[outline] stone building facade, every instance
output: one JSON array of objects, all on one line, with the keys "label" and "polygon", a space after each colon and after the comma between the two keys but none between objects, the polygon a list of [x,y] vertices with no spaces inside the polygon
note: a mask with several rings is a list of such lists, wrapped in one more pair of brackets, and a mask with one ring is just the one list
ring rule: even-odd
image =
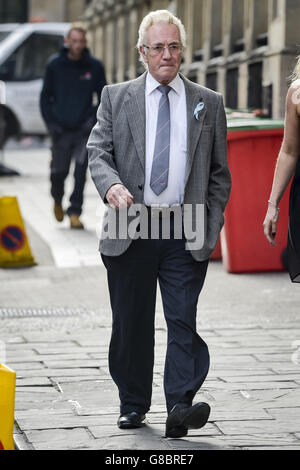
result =
[{"label": "stone building facade", "polygon": [[15,23],[31,21],[66,22],[72,22],[76,20],[81,16],[91,0],[0,0],[0,23]]},{"label": "stone building facade", "polygon": [[300,34],[299,30],[300,0],[92,0],[85,11],[83,19],[88,31],[91,48],[96,56],[102,59],[106,66],[108,81],[112,83],[134,78],[143,72],[143,67],[139,61],[136,47],[138,28],[142,19],[149,11],[159,9],[168,9],[182,19],[187,31],[187,44],[181,71],[192,80],[223,93],[225,105],[231,108],[247,108],[262,109],[275,118],[284,117],[285,97],[288,85],[288,77],[292,71],[300,51]]},{"label": "stone building facade", "polygon": [[35,18],[39,19],[40,18],[45,21],[64,22],[72,22],[77,20],[83,13],[85,9],[91,1],[89,0],[29,0],[29,17],[34,19]]}]

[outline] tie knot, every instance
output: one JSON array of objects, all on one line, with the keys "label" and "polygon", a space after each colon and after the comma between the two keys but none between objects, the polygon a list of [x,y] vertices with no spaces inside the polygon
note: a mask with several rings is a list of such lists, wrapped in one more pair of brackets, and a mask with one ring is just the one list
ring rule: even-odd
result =
[{"label": "tie knot", "polygon": [[169,86],[161,85],[156,88],[163,94],[166,95],[168,95],[169,91],[170,93],[171,87]]}]

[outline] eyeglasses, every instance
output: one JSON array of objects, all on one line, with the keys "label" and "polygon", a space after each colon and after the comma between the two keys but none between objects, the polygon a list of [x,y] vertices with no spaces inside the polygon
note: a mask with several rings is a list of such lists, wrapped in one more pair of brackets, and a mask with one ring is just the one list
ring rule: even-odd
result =
[{"label": "eyeglasses", "polygon": [[182,50],[182,45],[180,44],[171,44],[167,46],[160,45],[152,46],[143,45],[143,47],[149,50],[151,56],[157,56],[163,54],[164,50],[167,49],[171,55],[178,55]]}]

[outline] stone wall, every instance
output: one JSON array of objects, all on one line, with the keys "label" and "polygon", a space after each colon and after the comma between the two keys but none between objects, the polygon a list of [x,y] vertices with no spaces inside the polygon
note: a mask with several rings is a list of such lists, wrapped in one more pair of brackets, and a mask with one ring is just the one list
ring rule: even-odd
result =
[{"label": "stone wall", "polygon": [[192,80],[215,89],[223,94],[225,105],[232,108],[259,108],[276,118],[284,116],[285,98],[288,85],[287,79],[295,65],[296,57],[300,52],[299,43],[299,34],[300,2],[296,0],[122,0],[93,0],[85,11],[84,18],[93,52],[104,61],[107,72],[108,82],[113,83],[134,78],[143,72],[135,47],[139,25],[144,15],[152,10],[166,8],[179,16],[185,25],[187,32],[188,45],[184,53],[184,60],[181,71]]}]

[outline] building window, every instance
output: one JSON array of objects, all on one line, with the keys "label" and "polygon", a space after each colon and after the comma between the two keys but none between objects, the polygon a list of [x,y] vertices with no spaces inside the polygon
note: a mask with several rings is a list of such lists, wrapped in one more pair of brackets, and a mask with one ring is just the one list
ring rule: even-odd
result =
[{"label": "building window", "polygon": [[262,74],[263,62],[257,62],[249,65],[248,68],[248,107],[252,109],[262,109],[263,105],[262,88]]},{"label": "building window", "polygon": [[188,75],[188,79],[193,82],[196,83],[198,83],[197,74],[196,72],[192,72]]},{"label": "building window", "polygon": [[238,69],[236,66],[235,68],[229,69],[227,70],[226,83],[226,107],[228,107],[232,109],[237,109],[238,105]]},{"label": "building window", "polygon": [[254,0],[254,19],[255,17],[253,34],[254,42],[254,48],[264,46],[268,44],[268,1]]},{"label": "building window", "polygon": [[212,90],[217,91],[217,72],[211,72],[206,74],[206,87],[211,89]]},{"label": "building window", "polygon": [[203,43],[203,0],[196,0],[194,3],[194,8],[192,13],[193,17],[193,29],[192,27],[193,35],[192,40],[193,50],[193,54],[192,61],[203,61],[203,48],[202,50]]},{"label": "building window", "polygon": [[231,24],[231,53],[239,52],[244,50],[244,2],[240,0],[233,0],[232,6],[232,10],[231,15],[232,15]]},{"label": "building window", "polygon": [[223,4],[222,0],[212,0],[211,25],[211,57],[215,57],[222,56],[223,54],[222,31],[222,22]]},{"label": "building window", "polygon": [[[33,33],[28,38],[16,51],[12,53],[0,67],[0,79],[10,81],[28,81],[43,78],[47,62],[51,56],[59,51],[63,44],[63,36],[51,35],[39,33]],[[36,50],[36,53],[31,53]]]},{"label": "building window", "polygon": [[28,0],[0,0],[0,23],[23,23],[28,21]]}]

